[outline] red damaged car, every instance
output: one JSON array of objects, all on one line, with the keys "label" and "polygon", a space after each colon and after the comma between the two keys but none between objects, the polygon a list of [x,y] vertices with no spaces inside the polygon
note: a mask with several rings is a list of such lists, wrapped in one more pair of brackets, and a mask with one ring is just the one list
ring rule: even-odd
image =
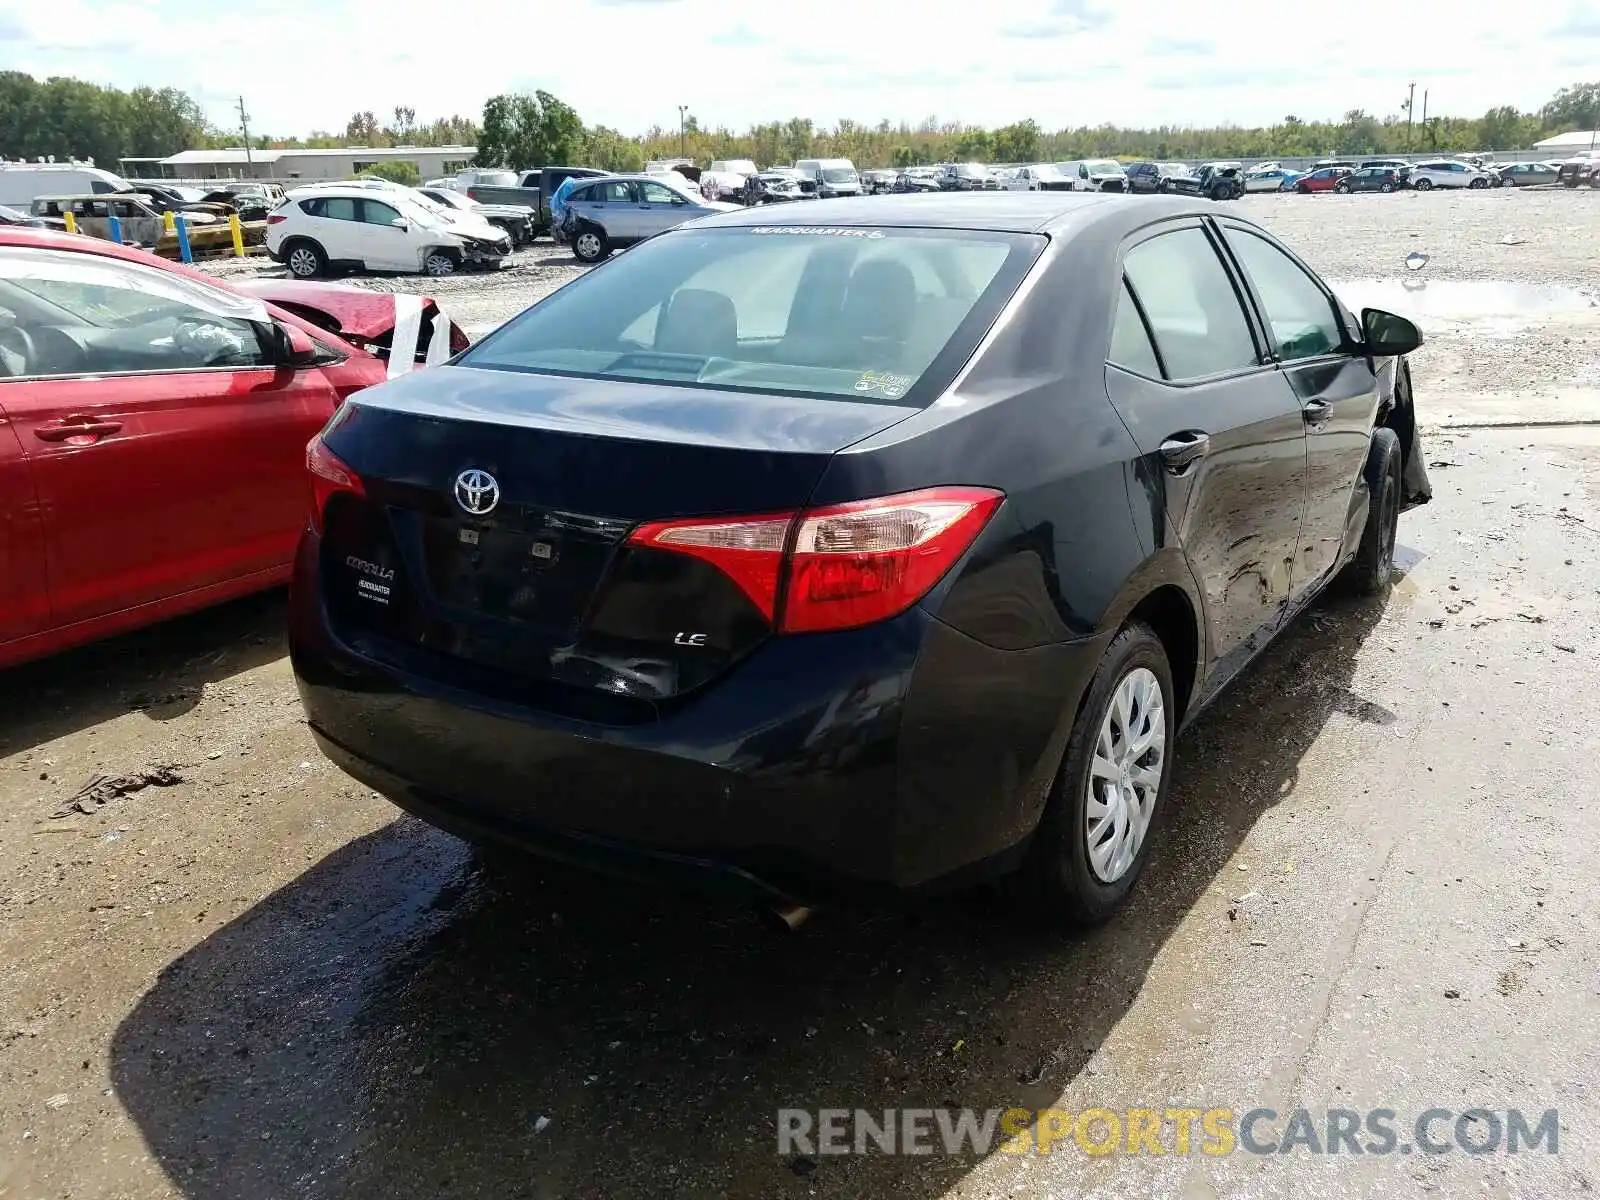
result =
[{"label": "red damaged car", "polygon": [[[285,582],[307,509],[305,446],[348,394],[467,344],[457,326],[428,354],[438,307],[426,298],[272,282],[237,288],[152,255],[93,239],[32,229],[0,228],[0,668]],[[388,350],[396,337],[418,348],[391,365]]]}]

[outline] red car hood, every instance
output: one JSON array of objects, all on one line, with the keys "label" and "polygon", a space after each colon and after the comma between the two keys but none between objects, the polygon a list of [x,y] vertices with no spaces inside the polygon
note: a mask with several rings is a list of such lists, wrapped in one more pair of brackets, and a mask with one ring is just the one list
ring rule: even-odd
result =
[{"label": "red car hood", "polygon": [[340,336],[373,339],[392,330],[396,319],[395,295],[347,285],[278,279],[228,280],[234,289],[256,296],[269,303],[288,307],[303,306],[321,311],[338,320]]}]

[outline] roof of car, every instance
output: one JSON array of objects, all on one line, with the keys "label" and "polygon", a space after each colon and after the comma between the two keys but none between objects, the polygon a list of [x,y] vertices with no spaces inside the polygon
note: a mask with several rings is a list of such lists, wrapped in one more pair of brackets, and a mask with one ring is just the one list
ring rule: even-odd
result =
[{"label": "roof of car", "polygon": [[1088,192],[1016,192],[964,192],[913,194],[831,199],[803,206],[785,208],[780,221],[764,209],[745,209],[696,221],[696,229],[710,225],[731,227],[783,225],[789,227],[886,227],[982,230],[1019,233],[1046,232],[1067,226],[1082,227],[1129,214],[1131,208],[1151,217],[1215,212],[1215,205],[1181,197],[1135,196]]}]

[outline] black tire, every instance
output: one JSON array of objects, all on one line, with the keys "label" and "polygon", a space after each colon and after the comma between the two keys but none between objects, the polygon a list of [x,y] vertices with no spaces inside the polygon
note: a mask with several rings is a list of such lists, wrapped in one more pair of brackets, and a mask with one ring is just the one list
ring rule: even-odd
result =
[{"label": "black tire", "polygon": [[1344,182],[1340,182],[1334,188],[1335,192],[1342,194],[1349,194],[1351,190],[1350,185]]},{"label": "black tire", "polygon": [[[1136,883],[1160,824],[1170,780],[1175,726],[1178,719],[1170,668],[1162,642],[1148,626],[1134,622],[1117,633],[1103,655],[1076,716],[1056,782],[1015,883],[1033,912],[1056,922],[1081,927],[1100,923],[1112,916]],[[1159,782],[1143,840],[1127,869],[1112,883],[1103,882],[1090,864],[1087,841],[1089,785],[1095,746],[1118,685],[1135,670],[1148,669],[1159,683],[1165,724]]]},{"label": "black tire", "polygon": [[1306,195],[1311,194],[1311,188],[1307,185],[1303,183],[1296,184],[1296,190],[1299,194]]},{"label": "black tire", "polygon": [[1428,191],[1432,189],[1433,185],[1432,180],[1425,178],[1421,178],[1415,184],[1415,189],[1421,191]]},{"label": "black tire", "polygon": [[572,247],[575,258],[584,263],[593,264],[603,260],[611,253],[611,246],[603,230],[593,225],[585,224],[578,227],[572,238]]},{"label": "black tire", "polygon": [[328,259],[320,245],[309,239],[302,238],[290,241],[281,250],[282,258],[290,274],[299,279],[310,279],[325,274],[328,268]]},{"label": "black tire", "polygon": [[1364,474],[1370,497],[1366,522],[1356,556],[1340,575],[1339,582],[1347,593],[1359,596],[1385,596],[1392,584],[1394,550],[1401,504],[1403,458],[1398,436],[1388,427],[1379,427],[1373,432]]},{"label": "black tire", "polygon": [[1490,182],[1485,178],[1480,177],[1470,181],[1468,188],[1474,190],[1487,188]]},{"label": "black tire", "polygon": [[1395,189],[1395,185],[1390,182],[1385,182],[1380,185],[1380,191],[1384,193],[1392,193]]}]

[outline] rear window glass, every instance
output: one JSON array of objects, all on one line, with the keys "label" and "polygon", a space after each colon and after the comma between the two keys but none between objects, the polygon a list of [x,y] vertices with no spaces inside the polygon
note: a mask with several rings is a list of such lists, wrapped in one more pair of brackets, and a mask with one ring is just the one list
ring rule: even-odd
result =
[{"label": "rear window glass", "polygon": [[1046,243],[1041,236],[971,231],[770,227],[680,231],[653,238],[546,298],[474,346],[456,361],[467,366],[913,404],[929,403],[959,369]]}]

